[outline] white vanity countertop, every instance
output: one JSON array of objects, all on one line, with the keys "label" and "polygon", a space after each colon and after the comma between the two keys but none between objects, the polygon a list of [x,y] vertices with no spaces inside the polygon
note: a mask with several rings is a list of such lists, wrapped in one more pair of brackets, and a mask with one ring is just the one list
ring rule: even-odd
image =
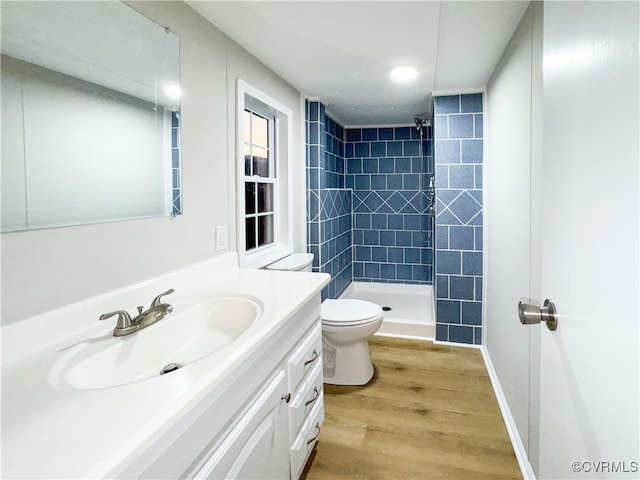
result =
[{"label": "white vanity countertop", "polygon": [[[165,275],[135,286],[2,328],[2,478],[100,478],[117,476],[218,385],[227,378],[310,299],[328,283],[330,278],[327,274],[240,269],[235,267],[234,254],[228,254],[207,262]],[[211,296],[238,294],[253,296],[262,301],[262,316],[238,339],[221,349],[170,374],[116,387],[91,390],[77,390],[56,386],[48,379],[53,367],[70,347],[87,339],[109,342],[119,340],[111,336],[116,319],[98,322],[97,317],[103,312],[149,302],[154,295],[173,287],[177,292],[163,300],[175,306],[173,316],[188,306]]]}]

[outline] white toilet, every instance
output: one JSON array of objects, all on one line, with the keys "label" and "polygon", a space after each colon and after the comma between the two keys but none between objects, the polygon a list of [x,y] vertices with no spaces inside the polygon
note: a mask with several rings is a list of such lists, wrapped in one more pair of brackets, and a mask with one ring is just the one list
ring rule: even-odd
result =
[{"label": "white toilet", "polygon": [[[327,299],[322,302],[321,311],[323,342],[324,382],[329,384],[342,385],[363,385],[369,382],[373,376],[374,372],[370,357],[367,339],[380,328],[383,318],[383,312],[380,306],[371,302],[353,299]],[[312,271],[313,254],[309,253],[290,255],[265,267],[271,270]]]}]

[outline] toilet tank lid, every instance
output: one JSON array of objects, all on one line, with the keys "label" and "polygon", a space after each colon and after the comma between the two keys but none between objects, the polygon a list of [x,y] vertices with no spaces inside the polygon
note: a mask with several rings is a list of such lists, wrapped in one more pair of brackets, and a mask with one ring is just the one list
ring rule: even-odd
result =
[{"label": "toilet tank lid", "polygon": [[356,299],[327,299],[322,302],[321,309],[321,316],[323,321],[336,322],[347,322],[367,320],[376,320],[382,316],[382,309],[380,305],[367,301]]},{"label": "toilet tank lid", "polygon": [[313,253],[295,253],[266,266],[265,268],[271,270],[282,270],[293,271],[300,270],[306,267],[312,263],[314,257]]}]

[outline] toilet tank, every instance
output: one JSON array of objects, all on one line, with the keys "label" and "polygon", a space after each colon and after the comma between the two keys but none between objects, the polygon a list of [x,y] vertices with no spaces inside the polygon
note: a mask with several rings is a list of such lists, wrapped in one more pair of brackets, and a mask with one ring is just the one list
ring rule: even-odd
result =
[{"label": "toilet tank", "polygon": [[298,271],[312,272],[314,254],[310,253],[295,253],[266,266],[265,268],[271,270]]}]

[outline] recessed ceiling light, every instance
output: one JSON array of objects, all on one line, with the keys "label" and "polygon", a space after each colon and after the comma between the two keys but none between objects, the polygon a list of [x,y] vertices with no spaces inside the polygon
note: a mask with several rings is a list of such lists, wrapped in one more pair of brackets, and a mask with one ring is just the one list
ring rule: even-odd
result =
[{"label": "recessed ceiling light", "polygon": [[410,65],[399,65],[392,68],[390,72],[390,75],[393,80],[397,82],[404,83],[409,82],[416,79],[418,75],[418,72],[416,68]]}]

